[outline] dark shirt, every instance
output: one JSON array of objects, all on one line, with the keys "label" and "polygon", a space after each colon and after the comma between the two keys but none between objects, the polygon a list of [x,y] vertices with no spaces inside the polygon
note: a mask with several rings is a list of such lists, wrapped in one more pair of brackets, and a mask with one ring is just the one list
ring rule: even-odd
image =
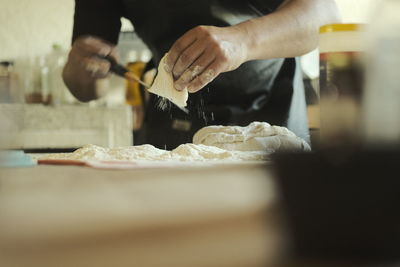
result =
[{"label": "dark shirt", "polygon": [[[182,143],[191,142],[192,135],[200,128],[212,124],[235,125],[246,125],[253,121],[266,121],[271,124],[285,126],[294,132],[299,136],[308,140],[308,135],[304,91],[300,69],[295,58],[283,59],[259,60],[244,63],[236,70],[219,75],[216,79],[199,92],[189,96],[188,105],[189,115],[174,107],[165,111],[158,111],[155,107],[159,98],[153,95],[148,104],[145,123],[145,137],[142,143],[149,143],[159,147],[173,148]],[[73,40],[83,35],[90,35],[97,36],[116,45],[121,25],[120,18],[125,17],[131,21],[137,33],[152,52],[154,65],[157,65],[162,56],[167,52],[175,41],[187,31],[199,25],[230,26],[252,18],[272,13],[284,0],[148,0],[144,1],[130,0],[76,0],[73,36]],[[190,127],[183,130],[178,127],[181,121],[190,121]]]}]

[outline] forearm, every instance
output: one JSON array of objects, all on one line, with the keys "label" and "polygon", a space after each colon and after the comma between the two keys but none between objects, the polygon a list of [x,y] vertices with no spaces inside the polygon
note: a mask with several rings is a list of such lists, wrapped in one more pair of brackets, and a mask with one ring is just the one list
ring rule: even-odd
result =
[{"label": "forearm", "polygon": [[186,88],[189,92],[194,93],[203,88],[221,73],[231,71],[237,68],[243,63],[250,60],[293,57],[302,55],[317,47],[319,31],[319,27],[325,24],[336,23],[340,20],[335,0],[287,0],[274,12],[268,15],[254,19],[229,27],[198,26],[188,31],[175,42],[169,51],[165,68],[167,72],[172,73],[175,80],[174,86],[178,91]]},{"label": "forearm", "polygon": [[247,33],[248,60],[278,58],[293,57],[302,55],[316,48],[318,43],[318,35],[320,26],[327,24],[340,22],[340,16],[336,5],[335,0],[294,0],[287,1],[275,12],[265,16],[247,21],[235,26]]}]

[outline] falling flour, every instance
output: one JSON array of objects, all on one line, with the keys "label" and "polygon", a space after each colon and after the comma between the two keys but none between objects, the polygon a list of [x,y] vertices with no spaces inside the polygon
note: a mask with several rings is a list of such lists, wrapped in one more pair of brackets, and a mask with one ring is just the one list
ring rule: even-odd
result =
[{"label": "falling flour", "polygon": [[261,122],[255,122],[246,127],[232,126],[211,126],[203,128],[196,133],[193,139],[194,144],[184,144],[171,151],[159,149],[151,145],[130,146],[113,148],[106,148],[94,145],[87,145],[79,149],[72,153],[50,154],[39,157],[39,159],[58,159],[83,160],[149,162],[164,161],[196,162],[257,161],[267,160],[272,153],[280,151],[306,151],[310,150],[309,145],[303,140],[287,129],[282,127],[272,126],[267,123]]},{"label": "falling flour", "polygon": [[[179,107],[182,108],[186,107],[188,98],[188,92],[186,88],[181,91],[176,90],[174,86],[174,82],[172,74],[166,72],[165,69],[166,59],[169,54],[165,54],[161,60],[158,67],[158,73],[155,79],[153,84],[150,89],[148,89],[149,92],[158,95],[167,99]],[[165,107],[165,101],[160,106],[161,108]],[[163,101],[165,100],[160,100]]]}]

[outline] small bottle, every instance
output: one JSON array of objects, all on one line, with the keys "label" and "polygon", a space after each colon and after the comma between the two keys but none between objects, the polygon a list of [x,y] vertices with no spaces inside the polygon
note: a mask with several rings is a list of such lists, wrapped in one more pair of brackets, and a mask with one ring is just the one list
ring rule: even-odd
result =
[{"label": "small bottle", "polygon": [[11,103],[10,88],[10,73],[11,63],[7,61],[2,61],[4,62],[0,62],[0,103]]},{"label": "small bottle", "polygon": [[[141,92],[140,86],[139,82],[127,80],[126,83],[126,103],[132,107],[133,117],[133,131],[137,131],[141,128],[144,116],[144,108],[143,101],[144,97]],[[142,77],[146,64],[138,55],[138,52],[133,50],[129,52],[128,57],[128,62],[126,66],[129,71],[133,73],[138,77]]]},{"label": "small bottle", "polygon": [[0,103],[24,103],[23,97],[23,93],[19,85],[18,76],[14,70],[14,62],[10,61],[2,61],[0,64]]},{"label": "small bottle", "polygon": [[52,52],[48,55],[49,77],[49,101],[52,105],[67,104],[71,104],[75,102],[75,99],[71,95],[69,91],[64,83],[62,76],[62,72],[67,59],[67,55],[60,45],[54,44],[52,48]]},{"label": "small bottle", "polygon": [[41,96],[42,100],[41,102],[46,105],[50,103],[51,101],[51,97],[49,83],[49,67],[47,61],[45,57],[41,57],[39,60],[39,83]]}]

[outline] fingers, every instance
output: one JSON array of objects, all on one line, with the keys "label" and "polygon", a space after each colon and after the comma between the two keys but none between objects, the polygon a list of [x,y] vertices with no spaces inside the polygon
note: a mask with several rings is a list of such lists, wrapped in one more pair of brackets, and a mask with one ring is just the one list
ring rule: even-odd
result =
[{"label": "fingers", "polygon": [[97,57],[97,55],[106,56],[110,56],[116,58],[116,50],[114,46],[98,38],[93,37],[89,36],[85,36],[77,39],[74,43],[70,53],[69,60],[74,63],[75,66],[80,66],[82,70],[88,72],[91,77],[98,78],[104,78],[108,75],[110,68],[110,63],[106,60],[101,59]]},{"label": "fingers", "polygon": [[196,35],[192,34],[192,31],[189,31],[176,41],[173,45],[168,53],[168,58],[167,56],[165,67],[164,65],[165,70],[169,73],[171,73],[175,65],[183,51],[184,51],[192,44],[196,41]]},{"label": "fingers", "polygon": [[193,93],[197,92],[198,91],[204,87],[209,83],[215,79],[221,72],[222,67],[221,63],[216,60],[214,60],[202,73],[191,81],[187,87],[188,92]]},{"label": "fingers", "polygon": [[233,27],[197,26],[183,35],[172,47],[168,54],[166,71],[173,74],[176,81],[174,85],[177,90],[181,90],[187,87],[189,92],[196,92],[214,79],[218,74],[236,69],[247,59],[247,50],[243,44],[243,40],[247,35]]},{"label": "fingers", "polygon": [[85,58],[81,61],[84,67],[87,72],[90,72],[91,76],[95,78],[103,78],[107,76],[110,70],[110,64],[108,61],[91,57],[92,58]]},{"label": "fingers", "polygon": [[[191,45],[181,53],[172,70],[172,73],[174,77],[174,79],[179,79],[184,72],[192,65],[194,65],[194,63],[203,53],[207,46],[202,42],[199,40],[197,41]],[[208,63],[210,62],[205,62]],[[202,66],[204,65],[199,65]]]},{"label": "fingers", "polygon": [[97,55],[105,56],[110,55],[113,49],[113,46],[102,40],[101,39],[89,36],[85,36],[87,37],[82,37],[76,40],[73,45],[73,48],[77,49],[79,52],[88,56],[92,56]]},{"label": "fingers", "polygon": [[228,51],[225,44],[226,29],[209,26],[198,26],[184,34],[171,48],[168,54],[166,71],[172,73],[175,80],[174,87],[179,91],[187,87],[189,92],[196,92],[214,79],[220,73],[226,71],[222,68],[227,66],[226,62],[227,57],[225,55]]},{"label": "fingers", "polygon": [[208,52],[204,52],[190,67],[186,69],[186,70],[179,78],[174,84],[175,88],[179,91],[180,91],[187,87],[192,80],[193,80],[204,72],[211,63],[215,60],[215,56],[210,56]]}]

